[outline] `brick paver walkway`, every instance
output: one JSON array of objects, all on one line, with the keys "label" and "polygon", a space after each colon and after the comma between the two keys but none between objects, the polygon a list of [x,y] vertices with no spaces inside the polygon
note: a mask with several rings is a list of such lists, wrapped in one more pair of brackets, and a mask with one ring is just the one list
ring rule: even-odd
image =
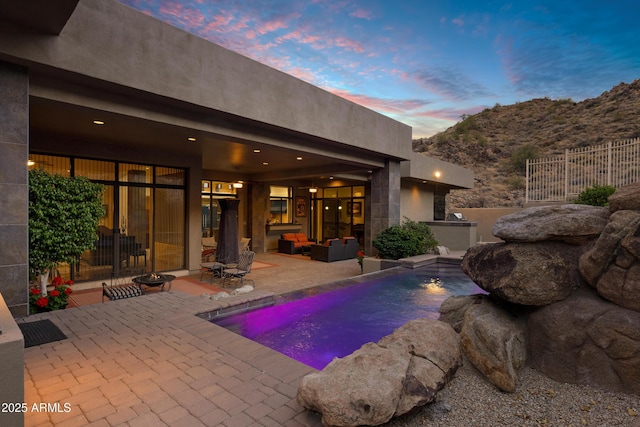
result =
[{"label": "brick paver walkway", "polygon": [[67,336],[66,340],[25,349],[25,400],[30,409],[34,403],[60,404],[57,412],[26,412],[25,426],[53,425],[58,426],[228,426],[320,426],[319,416],[304,410],[295,399],[300,378],[314,370],[309,367],[200,318],[195,315],[238,300],[242,302],[266,296],[259,291],[218,302],[177,291],[173,291],[31,316],[24,321],[31,321],[46,317],[52,319]]}]

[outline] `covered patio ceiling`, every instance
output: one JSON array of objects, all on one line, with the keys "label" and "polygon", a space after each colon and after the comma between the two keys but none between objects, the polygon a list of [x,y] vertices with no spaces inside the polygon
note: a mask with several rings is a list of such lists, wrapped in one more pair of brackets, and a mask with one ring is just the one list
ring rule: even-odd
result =
[{"label": "covered patio ceiling", "polygon": [[[207,124],[198,123],[191,127],[175,125],[147,118],[143,118],[36,97],[30,97],[30,126],[32,139],[41,140],[53,136],[58,140],[63,139],[84,142],[100,142],[121,146],[148,149],[161,149],[191,155],[201,156],[203,170],[213,171],[230,179],[261,180],[321,179],[333,176],[355,181],[366,181],[374,169],[382,166],[384,160],[364,150],[349,149],[332,142],[305,135],[297,135],[284,129],[271,129],[268,125],[225,120],[230,131],[228,135],[204,130]],[[97,119],[105,124],[94,124]],[[237,135],[246,135],[245,139]]]}]

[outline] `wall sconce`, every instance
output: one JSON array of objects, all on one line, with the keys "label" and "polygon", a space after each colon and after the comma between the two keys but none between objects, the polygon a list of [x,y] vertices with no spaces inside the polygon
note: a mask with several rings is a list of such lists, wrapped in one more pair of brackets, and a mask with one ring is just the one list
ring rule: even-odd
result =
[{"label": "wall sconce", "polygon": [[310,187],[309,190],[310,193],[317,193],[318,190],[317,187]]},{"label": "wall sconce", "polygon": [[222,185],[223,184],[219,183],[217,184],[216,185],[216,191],[220,191],[222,189]]}]

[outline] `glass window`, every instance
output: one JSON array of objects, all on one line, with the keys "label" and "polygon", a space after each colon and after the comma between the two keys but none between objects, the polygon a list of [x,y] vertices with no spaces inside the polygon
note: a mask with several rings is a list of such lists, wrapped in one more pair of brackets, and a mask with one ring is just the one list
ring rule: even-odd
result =
[{"label": "glass window", "polygon": [[153,184],[154,166],[140,165],[78,158],[46,155],[30,153],[29,168],[38,168],[65,176],[83,176],[102,183],[105,187],[103,195],[104,216],[100,219],[95,246],[81,255],[78,263],[73,266],[62,264],[59,269],[63,277],[75,280],[96,280],[109,278],[112,273],[131,268],[137,271],[163,271],[184,268],[185,262],[186,205],[185,201],[186,169],[163,167],[156,167],[156,184],[175,187],[162,188]]},{"label": "glass window", "polygon": [[156,188],[155,213],[155,237],[153,244],[156,270],[161,271],[171,270],[184,268],[185,261],[185,191],[181,189]]},{"label": "glass window", "polygon": [[67,177],[71,175],[71,164],[70,159],[71,158],[45,155],[31,154],[29,156],[29,161],[28,165],[30,169],[41,169],[49,173],[62,175]]},{"label": "glass window", "polygon": [[133,164],[120,164],[119,169],[119,181],[124,182],[130,182],[143,183],[152,184],[152,166]]},{"label": "glass window", "polygon": [[352,188],[350,187],[342,187],[338,188],[338,198],[350,198],[352,194],[351,193]]},{"label": "glass window", "polygon": [[273,224],[280,223],[292,223],[292,208],[293,204],[292,191],[291,187],[271,186],[270,189],[270,202],[269,223]]},{"label": "glass window", "polygon": [[336,188],[325,188],[324,191],[324,198],[337,198],[338,196],[338,189]]},{"label": "glass window", "polygon": [[83,176],[91,180],[111,181],[115,181],[115,163],[113,162],[93,160],[83,159],[74,159],[74,176]]},{"label": "glass window", "polygon": [[159,184],[170,185],[183,186],[185,183],[185,170],[181,169],[165,167],[156,167],[156,183]]}]

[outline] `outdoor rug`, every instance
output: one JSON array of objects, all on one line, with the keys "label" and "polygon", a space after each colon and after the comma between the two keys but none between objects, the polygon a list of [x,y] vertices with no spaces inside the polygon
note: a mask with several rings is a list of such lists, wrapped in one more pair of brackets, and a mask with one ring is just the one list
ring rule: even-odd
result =
[{"label": "outdoor rug", "polygon": [[67,338],[64,334],[53,322],[47,319],[30,322],[17,324],[21,330],[24,337],[24,342],[25,348],[36,346],[56,341],[62,340]]}]

